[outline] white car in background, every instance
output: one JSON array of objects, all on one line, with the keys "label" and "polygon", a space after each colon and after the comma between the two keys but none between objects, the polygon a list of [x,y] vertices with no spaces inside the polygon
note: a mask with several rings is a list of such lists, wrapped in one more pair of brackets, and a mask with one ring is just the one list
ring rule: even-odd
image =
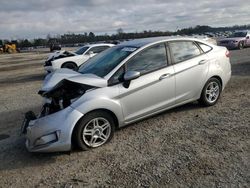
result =
[{"label": "white car in background", "polygon": [[85,62],[90,58],[103,51],[115,45],[111,44],[101,43],[103,44],[94,44],[86,45],[80,48],[74,52],[64,51],[58,51],[50,55],[46,61],[45,62],[44,66],[45,70],[49,73],[61,68],[67,68],[75,70],[77,70],[79,66],[83,64]]}]

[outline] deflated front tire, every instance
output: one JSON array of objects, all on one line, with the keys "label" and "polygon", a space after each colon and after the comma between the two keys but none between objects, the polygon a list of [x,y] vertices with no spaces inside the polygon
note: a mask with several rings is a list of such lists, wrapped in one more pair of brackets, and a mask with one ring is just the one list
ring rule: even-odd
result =
[{"label": "deflated front tire", "polygon": [[87,150],[101,146],[110,141],[113,136],[115,128],[115,124],[113,118],[108,112],[99,110],[101,111],[94,111],[87,114],[80,120],[73,133],[73,140],[76,145],[81,149],[83,150]]}]

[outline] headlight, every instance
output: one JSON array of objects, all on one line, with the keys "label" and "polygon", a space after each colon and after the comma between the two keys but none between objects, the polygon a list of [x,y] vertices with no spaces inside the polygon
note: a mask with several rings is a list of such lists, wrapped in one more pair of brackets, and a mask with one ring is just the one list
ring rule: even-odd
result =
[{"label": "headlight", "polygon": [[60,135],[60,131],[56,131],[56,132],[46,135],[45,135],[41,137],[36,140],[34,145],[37,146],[46,145],[44,144],[52,143],[58,141],[58,139]]},{"label": "headlight", "polygon": [[96,87],[79,83],[70,81],[65,79],[55,85],[52,89],[48,91],[44,91],[40,90],[41,91],[37,92],[45,98],[47,98],[50,100],[46,103],[44,104],[47,106],[44,106],[40,117],[54,113],[69,106],[70,105],[76,100],[83,95],[86,91],[91,89],[95,89]]}]

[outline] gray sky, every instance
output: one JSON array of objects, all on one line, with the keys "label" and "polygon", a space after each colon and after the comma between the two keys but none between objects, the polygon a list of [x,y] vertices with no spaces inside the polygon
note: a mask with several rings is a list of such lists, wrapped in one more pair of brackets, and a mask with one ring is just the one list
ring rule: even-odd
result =
[{"label": "gray sky", "polygon": [[14,39],[21,38],[30,38],[45,37],[49,33],[53,35],[57,34],[61,34],[69,32],[82,33],[91,31],[98,34],[111,33],[115,33],[118,28],[122,28],[126,32],[132,31],[155,30],[175,30],[178,28],[188,27],[198,25],[223,26],[231,26],[237,24],[250,24],[250,2],[247,0],[7,0],[0,0],[0,38],[10,38]]}]

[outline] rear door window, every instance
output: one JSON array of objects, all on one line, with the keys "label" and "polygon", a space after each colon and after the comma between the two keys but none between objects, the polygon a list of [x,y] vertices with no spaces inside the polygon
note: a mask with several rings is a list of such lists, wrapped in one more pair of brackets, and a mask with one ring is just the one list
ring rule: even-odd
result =
[{"label": "rear door window", "polygon": [[169,45],[171,50],[172,56],[174,63],[178,63],[195,57],[201,54],[201,50],[198,47],[193,41],[172,41],[174,42],[169,42]]}]

